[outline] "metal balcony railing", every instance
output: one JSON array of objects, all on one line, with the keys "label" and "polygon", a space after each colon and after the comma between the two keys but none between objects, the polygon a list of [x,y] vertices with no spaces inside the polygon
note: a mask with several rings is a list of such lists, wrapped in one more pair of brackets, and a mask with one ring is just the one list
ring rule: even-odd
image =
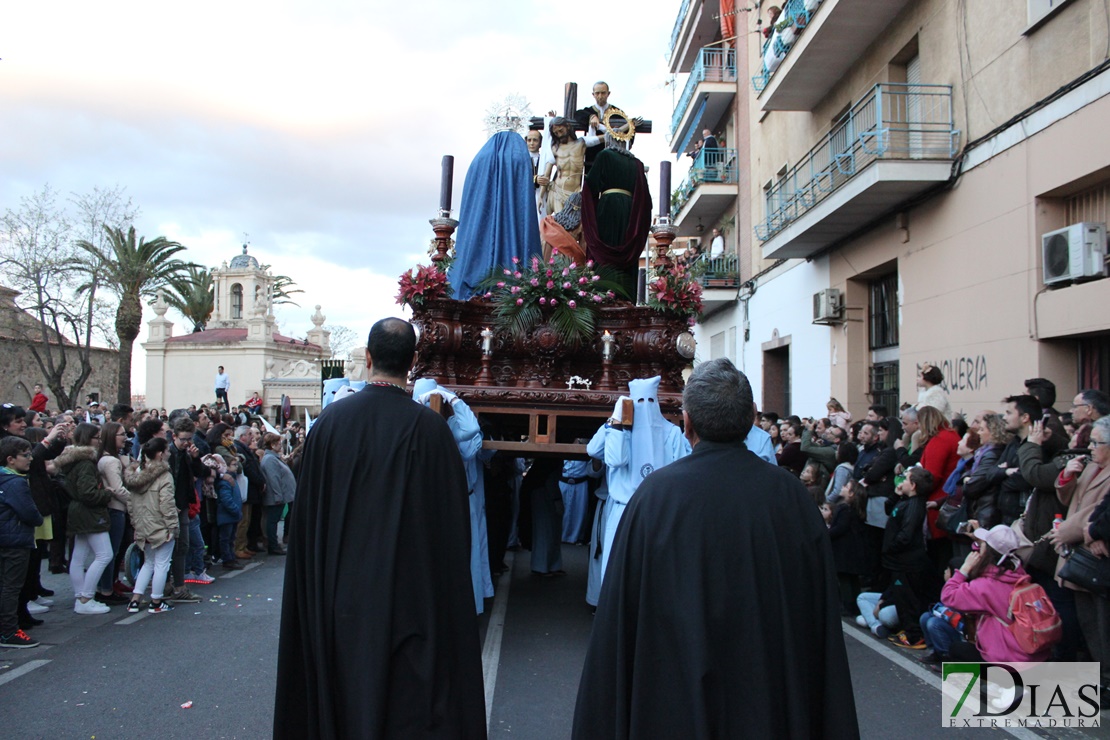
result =
[{"label": "metal balcony railing", "polygon": [[675,197],[672,201],[672,212],[677,215],[691,198],[697,187],[703,183],[734,184],[738,182],[738,174],[736,149],[728,148],[703,148],[695,159],[687,177],[675,192]]},{"label": "metal balcony railing", "polygon": [[756,94],[761,93],[780,64],[808,25],[811,18],[823,0],[787,0],[780,15],[776,20],[775,27],[783,26],[782,30],[772,32],[771,36],[764,42],[761,52],[761,72],[751,78]]},{"label": "metal balcony railing", "polygon": [[705,288],[729,288],[738,287],[740,283],[739,276],[739,261],[737,256],[728,254],[712,259],[705,255],[699,258],[698,262],[694,269],[698,282]]},{"label": "metal balcony railing", "polygon": [[845,114],[844,118],[815,146],[765,193],[767,219],[756,227],[756,236],[765,242],[852,179],[859,172],[876,160],[941,160],[954,158],[960,133],[954,128],[951,85],[935,85],[883,83],[875,86]]},{"label": "metal balcony railing", "polygon": [[680,8],[676,19],[673,28],[669,46],[669,50],[666,57],[669,62],[675,51],[675,47],[678,41],[685,18],[690,8],[691,0],[682,0]]},{"label": "metal balcony railing", "polygon": [[735,82],[737,78],[736,65],[736,52],[734,48],[706,47],[700,50],[697,61],[691,72],[672,116],[672,122],[668,138],[672,140],[681,123],[683,117],[694,96],[698,84],[702,82]]}]

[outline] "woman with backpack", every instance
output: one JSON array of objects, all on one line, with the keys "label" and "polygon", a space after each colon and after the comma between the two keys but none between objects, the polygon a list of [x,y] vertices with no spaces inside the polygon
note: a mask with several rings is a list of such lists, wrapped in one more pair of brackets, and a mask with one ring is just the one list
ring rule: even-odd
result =
[{"label": "woman with backpack", "polygon": [[[989,530],[975,529],[973,548],[959,569],[945,584],[941,592],[941,604],[961,613],[974,624],[974,643],[968,641],[949,621],[928,612],[920,619],[926,642],[933,652],[921,658],[924,663],[938,663],[948,660],[962,662],[1042,662],[1049,658],[1052,644],[1060,638],[1059,620],[1042,588],[1032,583],[1016,554],[1020,544],[1017,534],[1007,525],[998,525]],[[1039,603],[1044,606],[1045,622],[1055,622],[1055,636],[1047,632],[1039,636],[1040,645],[1029,644],[1039,637],[1023,633],[1022,605]]]}]

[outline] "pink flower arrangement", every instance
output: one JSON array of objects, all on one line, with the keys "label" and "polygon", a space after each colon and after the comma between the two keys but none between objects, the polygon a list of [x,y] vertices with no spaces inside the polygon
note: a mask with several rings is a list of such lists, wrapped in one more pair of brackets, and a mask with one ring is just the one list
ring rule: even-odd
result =
[{"label": "pink flower arrangement", "polygon": [[545,261],[535,257],[522,261],[514,260],[517,270],[502,270],[484,282],[485,297],[497,305],[495,314],[499,327],[517,334],[528,331],[537,324],[547,321],[570,345],[592,340],[594,328],[601,305],[615,298],[611,285],[596,272],[592,260],[581,266],[569,258],[557,253]]}]

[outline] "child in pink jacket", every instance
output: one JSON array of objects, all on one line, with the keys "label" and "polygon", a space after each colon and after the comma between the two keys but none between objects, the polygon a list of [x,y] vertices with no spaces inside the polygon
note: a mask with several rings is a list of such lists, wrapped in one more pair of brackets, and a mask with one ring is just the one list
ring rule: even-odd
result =
[{"label": "child in pink jacket", "polygon": [[1033,654],[1024,652],[1007,626],[1011,595],[1018,582],[1028,577],[1015,553],[1020,544],[1016,534],[1008,525],[998,525],[990,529],[977,529],[973,535],[979,547],[971,552],[957,572],[945,584],[941,593],[941,604],[964,614],[968,622],[976,621],[975,644],[967,643],[960,632],[947,621],[928,613],[921,620],[926,642],[934,652],[923,657],[921,662],[938,664],[954,653],[953,660],[975,662],[984,661],[1001,662],[1042,662],[1050,656],[1050,647]]}]

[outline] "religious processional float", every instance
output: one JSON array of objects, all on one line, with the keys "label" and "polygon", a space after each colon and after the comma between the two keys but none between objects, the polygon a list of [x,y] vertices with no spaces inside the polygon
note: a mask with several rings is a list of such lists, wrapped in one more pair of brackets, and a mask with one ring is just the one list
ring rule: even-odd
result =
[{"label": "religious processional float", "polygon": [[[563,117],[530,119],[529,131],[544,131],[538,168],[517,128],[522,119],[506,112],[506,129],[494,134],[470,164],[458,220],[451,218],[453,156],[444,156],[438,217],[429,220],[435,236],[430,245],[430,264],[417,266],[400,277],[397,302],[410,307],[419,335],[413,378],[432,378],[458,394],[483,420],[494,436],[485,447],[534,455],[583,456],[584,444],[607,418],[632,379],[661,376],[659,401],[664,415],[679,420],[683,374],[695,354],[691,328],[701,309],[701,287],[682,264],[671,259],[669,249],[677,233],[669,218],[670,197],[661,197],[660,211],[651,226],[651,202],[642,164],[617,142],[630,142],[636,131],[650,132],[650,122],[631,118],[611,105],[598,123],[611,133],[609,143],[581,176],[585,145],[572,132],[590,127],[589,110],[574,112],[575,84],[569,83]],[[548,188],[537,185],[545,158],[555,162],[550,185],[572,193],[560,214],[544,214]],[[637,306],[634,283],[626,279],[643,265],[649,230],[655,241],[643,303]],[[670,162],[661,162],[660,194],[670,193]],[[560,135],[552,144],[551,129]],[[621,183],[621,173],[633,178]]]}]

